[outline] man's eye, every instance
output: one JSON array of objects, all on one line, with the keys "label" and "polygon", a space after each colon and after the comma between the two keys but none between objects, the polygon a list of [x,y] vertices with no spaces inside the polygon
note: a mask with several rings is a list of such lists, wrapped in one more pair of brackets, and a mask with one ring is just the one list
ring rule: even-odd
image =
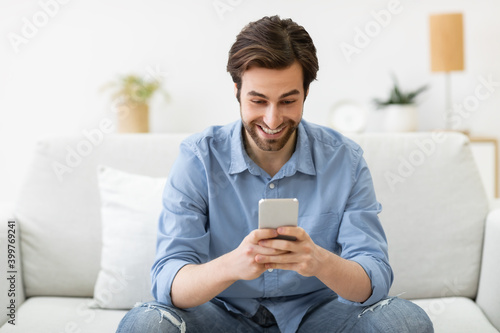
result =
[{"label": "man's eye", "polygon": [[258,100],[251,100],[252,103],[257,104],[264,104],[265,102],[266,101]]},{"label": "man's eye", "polygon": [[286,105],[291,104],[295,102],[295,100],[283,100],[281,103]]}]

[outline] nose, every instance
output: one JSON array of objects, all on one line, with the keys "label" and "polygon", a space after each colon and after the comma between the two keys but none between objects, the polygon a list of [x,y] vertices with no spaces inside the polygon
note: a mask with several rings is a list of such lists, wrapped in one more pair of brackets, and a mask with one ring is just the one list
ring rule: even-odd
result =
[{"label": "nose", "polygon": [[275,129],[279,128],[283,121],[282,113],[279,109],[277,105],[271,104],[270,104],[268,108],[266,110],[263,120],[267,127],[274,130]]}]

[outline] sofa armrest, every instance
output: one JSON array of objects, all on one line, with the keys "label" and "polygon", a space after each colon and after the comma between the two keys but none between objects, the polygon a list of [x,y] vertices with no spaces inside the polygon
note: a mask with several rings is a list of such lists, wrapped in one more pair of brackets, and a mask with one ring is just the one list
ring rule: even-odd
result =
[{"label": "sofa armrest", "polygon": [[[21,261],[19,237],[19,227],[16,220],[15,224],[8,221],[15,221],[14,214],[14,206],[13,202],[0,202],[0,270],[2,278],[0,280],[0,308],[3,309],[0,313],[0,326],[9,320],[14,319],[17,324],[17,312],[19,307],[24,301],[24,289],[22,281],[21,266]],[[14,265],[12,270],[9,266],[8,258],[9,252],[9,243],[10,245],[10,252],[15,257],[11,257],[12,262],[9,263]],[[9,233],[16,237],[11,236],[11,242],[9,242]],[[9,281],[10,276],[14,277]],[[17,273],[7,273],[12,271]],[[14,281],[14,286],[10,283]],[[14,305],[11,304],[14,299]]]},{"label": "sofa armrest", "polygon": [[495,327],[500,331],[500,285],[499,281],[500,273],[500,209],[492,211],[488,216],[486,223],[482,264],[479,283],[478,295],[476,300],[478,305],[480,306],[488,318]]}]

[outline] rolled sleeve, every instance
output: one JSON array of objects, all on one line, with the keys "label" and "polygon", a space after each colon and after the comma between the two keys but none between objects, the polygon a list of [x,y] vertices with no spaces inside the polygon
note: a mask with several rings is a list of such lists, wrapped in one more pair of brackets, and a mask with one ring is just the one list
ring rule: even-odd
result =
[{"label": "rolled sleeve", "polygon": [[[365,271],[369,277],[371,281],[372,285],[372,294],[366,301],[362,302],[356,302],[350,301],[339,296],[339,301],[343,303],[348,304],[362,306],[368,306],[373,304],[387,297],[390,286],[392,282],[392,269],[383,263],[378,263],[378,261],[373,258],[365,257],[358,257],[350,260],[358,263]],[[386,266],[385,269],[381,269],[381,267]]]},{"label": "rolled sleeve", "polygon": [[[181,268],[190,263],[190,262],[183,260],[177,259],[173,259],[165,263],[162,267],[162,269],[155,274],[153,270],[153,281],[152,292],[156,300],[161,303],[173,306],[170,291],[174,280],[177,273]],[[170,292],[165,292],[168,290]]]}]

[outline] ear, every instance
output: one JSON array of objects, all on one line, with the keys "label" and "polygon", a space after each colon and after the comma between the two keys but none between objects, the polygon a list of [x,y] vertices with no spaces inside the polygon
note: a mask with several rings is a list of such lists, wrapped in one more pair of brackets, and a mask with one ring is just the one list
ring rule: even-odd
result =
[{"label": "ear", "polygon": [[304,101],[305,101],[308,95],[309,89],[309,87],[305,93],[304,97]]},{"label": "ear", "polygon": [[235,82],[234,90],[235,96],[238,102],[241,103],[240,99],[241,89],[238,89],[237,85]]}]

